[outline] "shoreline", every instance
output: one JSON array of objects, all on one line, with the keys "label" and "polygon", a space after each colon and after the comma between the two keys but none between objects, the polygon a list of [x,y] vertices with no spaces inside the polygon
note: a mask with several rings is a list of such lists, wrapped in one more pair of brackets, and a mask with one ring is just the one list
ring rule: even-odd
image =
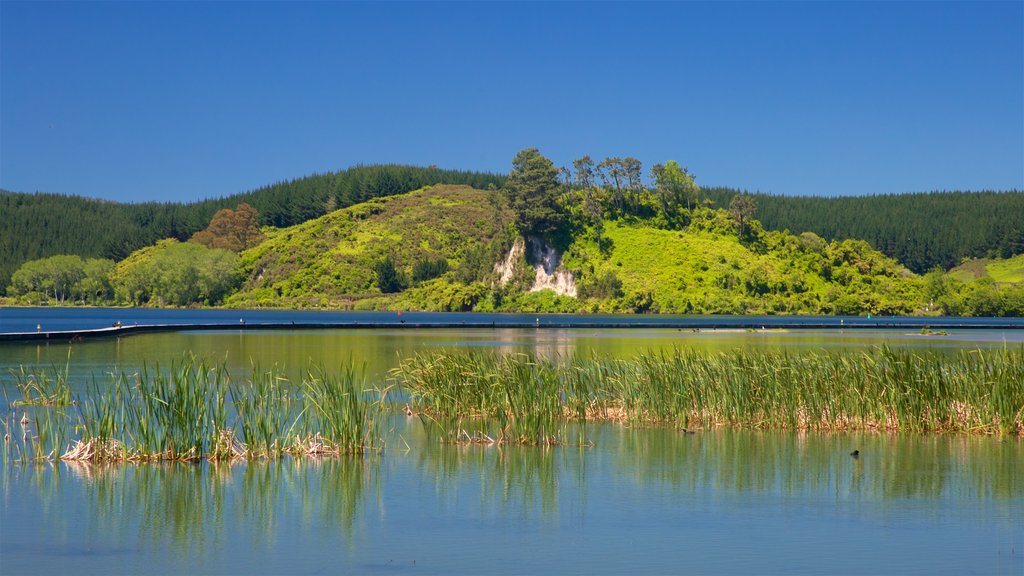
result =
[{"label": "shoreline", "polygon": [[791,330],[812,330],[926,329],[930,331],[947,330],[1024,330],[1024,318],[994,326],[983,318],[979,319],[965,318],[961,319],[937,318],[937,322],[927,318],[915,317],[895,317],[855,320],[829,317],[796,322],[784,317],[775,322],[763,317],[753,318],[748,322],[734,318],[718,321],[706,318],[667,320],[655,322],[612,320],[605,322],[575,322],[554,318],[538,316],[535,321],[491,321],[421,322],[400,320],[368,322],[363,321],[302,323],[262,323],[138,324],[89,329],[0,333],[0,343],[45,342],[79,342],[87,339],[110,338],[150,333],[190,331],[230,331],[235,332],[297,330],[384,329],[512,329],[560,330],[569,329],[675,329],[679,331],[698,331],[702,330],[763,333]]}]

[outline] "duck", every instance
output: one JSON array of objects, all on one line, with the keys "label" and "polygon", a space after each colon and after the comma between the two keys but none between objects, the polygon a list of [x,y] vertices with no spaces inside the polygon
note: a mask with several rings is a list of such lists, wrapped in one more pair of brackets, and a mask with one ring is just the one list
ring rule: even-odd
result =
[{"label": "duck", "polygon": [[850,453],[850,457],[851,456],[854,458],[859,458],[860,453],[859,450],[860,449],[856,449]]}]

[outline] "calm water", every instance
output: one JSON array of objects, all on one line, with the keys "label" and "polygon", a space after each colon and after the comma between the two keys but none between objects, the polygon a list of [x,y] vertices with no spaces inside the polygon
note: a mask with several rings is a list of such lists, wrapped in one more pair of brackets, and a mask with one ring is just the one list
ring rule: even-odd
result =
[{"label": "calm water", "polygon": [[[672,429],[634,429],[613,425],[590,426],[585,432],[593,447],[523,448],[441,446],[417,420],[398,416],[390,422],[385,453],[359,460],[257,462],[237,465],[3,466],[0,514],[0,574],[74,572],[78,574],[164,573],[444,573],[875,573],[1024,574],[1024,445],[1020,439],[878,434],[810,434],[716,430],[685,436]],[[1022,346],[1021,331],[967,331],[936,338],[901,331],[813,332],[690,332],[671,329],[579,330],[317,330],[301,332],[188,332],[144,335],[66,345],[0,345],[0,373],[5,391],[13,397],[10,369],[21,365],[68,366],[76,386],[90,375],[154,364],[168,365],[187,351],[225,362],[232,371],[245,374],[255,364],[296,374],[311,363],[333,368],[351,360],[365,365],[368,380],[380,381],[400,357],[420,352],[488,347],[558,358],[574,354],[626,356],[642,351],[681,347],[724,352],[740,349],[853,351],[881,344],[948,351],[981,347]]]},{"label": "calm water", "polygon": [[[542,449],[446,446],[431,442],[416,422],[396,422],[395,430],[409,445],[369,459],[217,465],[7,467],[4,472],[0,571],[7,574],[73,571],[77,574],[162,573],[431,573],[779,573],[1020,574],[1024,564],[1024,484],[1020,479],[1021,444],[988,438],[770,433],[722,430],[683,436],[669,429],[629,429],[607,424],[588,431],[595,447]],[[847,454],[854,445],[864,454],[857,460]]]},{"label": "calm water", "polygon": [[1024,331],[1024,319],[1018,318],[869,317],[769,316],[620,315],[444,313],[422,312],[362,312],[251,310],[118,308],[0,307],[0,333],[68,331],[107,328],[119,321],[126,326],[139,325],[238,324],[241,320],[251,326],[262,324],[299,324],[322,325],[355,324],[367,325],[438,324],[487,326],[495,323],[506,327],[563,326],[584,328],[600,326],[690,328],[712,325],[722,328],[758,327],[822,325],[840,327],[856,326],[863,329],[903,326],[917,331],[923,326],[956,325],[966,322],[992,330]]}]

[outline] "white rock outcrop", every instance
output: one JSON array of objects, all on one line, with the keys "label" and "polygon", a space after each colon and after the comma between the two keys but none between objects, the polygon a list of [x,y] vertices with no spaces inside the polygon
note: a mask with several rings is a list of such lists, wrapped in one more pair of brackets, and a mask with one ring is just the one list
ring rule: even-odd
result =
[{"label": "white rock outcrop", "polygon": [[528,246],[530,251],[528,260],[534,262],[533,266],[535,274],[534,282],[529,291],[533,292],[541,290],[549,289],[560,295],[575,297],[577,293],[577,289],[573,275],[561,265],[561,254],[551,245],[540,238],[528,237],[525,242],[522,238],[517,238],[506,257],[496,265],[495,269],[499,276],[499,284],[506,285],[514,276],[516,263],[520,261]]}]

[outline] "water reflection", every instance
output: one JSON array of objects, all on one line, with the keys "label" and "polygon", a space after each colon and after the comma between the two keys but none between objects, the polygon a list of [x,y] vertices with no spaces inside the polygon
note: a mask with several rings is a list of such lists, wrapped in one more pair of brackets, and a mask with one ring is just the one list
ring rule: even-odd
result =
[{"label": "water reflection", "polygon": [[[1020,470],[1024,448],[1020,439],[1000,441],[986,437],[768,432],[720,429],[690,434],[667,428],[631,428],[605,423],[570,432],[593,440],[594,446],[529,447],[461,446],[440,443],[417,418],[395,417],[384,455],[361,459],[291,459],[233,464],[185,464],[4,466],[1,551],[5,572],[65,570],[70,560],[84,563],[85,572],[144,571],[152,561],[179,572],[300,571],[294,564],[264,564],[276,558],[329,570],[389,571],[391,559],[456,562],[449,552],[479,546],[462,564],[435,563],[433,571],[492,572],[487,555],[510,553],[503,543],[512,535],[540,551],[513,571],[528,571],[560,558],[560,545],[571,543],[582,558],[604,558],[603,563],[580,563],[591,572],[628,571],[630,553],[654,572],[672,572],[672,555],[657,547],[685,540],[700,549],[710,539],[753,538],[767,530],[798,534],[762,560],[779,569],[825,526],[837,541],[865,542],[864,527],[912,524],[924,547],[932,533],[982,550],[967,558],[983,571],[1007,571],[992,558],[1022,544],[1015,524],[1024,513],[1024,486]],[[896,569],[884,555],[863,565],[868,572]],[[620,549],[624,529],[639,532],[630,549]],[[707,563],[703,571],[723,571]]]},{"label": "water reflection", "polygon": [[[767,432],[721,429],[693,434],[662,429],[636,430],[607,426],[598,443],[613,446],[618,468],[627,472],[639,487],[655,483],[685,491],[707,491],[709,487],[720,493],[776,493],[786,496],[813,494],[833,496],[837,499],[864,499],[877,500],[910,499],[938,500],[956,498],[1011,500],[1024,497],[1024,484],[1020,478],[1024,448],[1019,438],[1000,440],[989,437],[900,435],[870,433],[838,434],[774,431]],[[859,450],[859,457],[852,457],[850,451]]]},{"label": "water reflection", "polygon": [[70,368],[72,374],[85,379],[117,369],[137,370],[145,365],[168,365],[188,352],[212,361],[223,362],[233,371],[245,374],[255,365],[265,369],[275,367],[294,377],[313,364],[332,370],[344,364],[364,365],[370,378],[382,379],[400,358],[421,352],[489,347],[508,352],[530,352],[546,360],[575,356],[628,357],[643,352],[678,348],[722,352],[739,349],[780,351],[819,350],[855,350],[868,346],[883,345],[954,351],[970,348],[1004,346],[1006,337],[1013,337],[1012,345],[1020,346],[1024,331],[1009,333],[997,331],[964,331],[940,338],[889,330],[876,332],[774,331],[749,333],[741,331],[683,331],[671,329],[574,329],[554,330],[512,329],[388,330],[320,330],[277,332],[188,332],[141,335],[109,340],[95,340],[72,344],[5,344],[0,347],[0,377],[6,384],[8,371],[22,366]]}]

